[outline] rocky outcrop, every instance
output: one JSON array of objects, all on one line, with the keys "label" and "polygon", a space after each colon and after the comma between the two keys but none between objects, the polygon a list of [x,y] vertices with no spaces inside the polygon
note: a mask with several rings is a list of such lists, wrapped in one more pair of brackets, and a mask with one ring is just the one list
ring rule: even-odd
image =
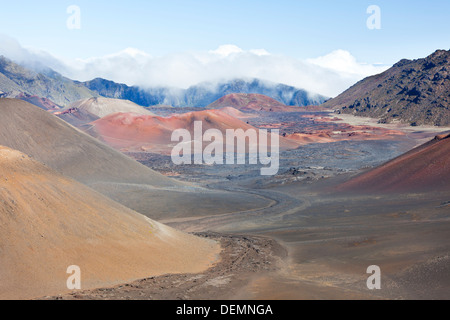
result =
[{"label": "rocky outcrop", "polygon": [[384,73],[367,78],[359,82],[337,97],[326,102],[323,106],[336,109],[338,113],[343,113],[378,118],[383,123],[399,122],[408,123],[414,126],[423,125],[450,126],[450,51],[438,50],[427,58],[415,60],[402,60]]}]

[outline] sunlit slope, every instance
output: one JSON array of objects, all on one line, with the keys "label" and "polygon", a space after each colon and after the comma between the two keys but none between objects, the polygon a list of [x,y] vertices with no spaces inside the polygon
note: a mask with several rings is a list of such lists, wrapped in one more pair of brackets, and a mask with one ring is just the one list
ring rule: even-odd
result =
[{"label": "sunlit slope", "polygon": [[0,299],[24,299],[67,292],[66,281],[69,276],[66,272],[69,266],[76,265],[81,268],[82,289],[107,286],[141,278],[169,273],[199,272],[206,269],[214,262],[219,251],[218,245],[213,242],[179,232],[158,223],[122,206],[74,180],[64,177],[20,152],[0,146]]},{"label": "sunlit slope", "polygon": [[166,187],[182,185],[136,162],[77,129],[51,114],[35,106],[21,100],[9,99],[0,99],[0,144],[15,149],[32,156],[39,161],[58,171],[83,183],[104,182],[136,183],[147,184],[158,187]]}]

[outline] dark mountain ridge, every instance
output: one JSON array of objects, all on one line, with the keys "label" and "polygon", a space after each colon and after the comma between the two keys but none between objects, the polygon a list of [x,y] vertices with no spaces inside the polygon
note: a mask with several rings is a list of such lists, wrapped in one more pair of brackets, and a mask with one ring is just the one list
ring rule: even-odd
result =
[{"label": "dark mountain ridge", "polygon": [[99,96],[98,94],[90,90],[83,85],[75,82],[48,68],[40,72],[37,72],[19,65],[0,55],[0,96],[3,97],[15,98],[32,97],[36,99],[42,98],[48,100],[46,103],[51,104],[52,102],[58,106],[66,106],[75,101],[86,98]]},{"label": "dark mountain ridge", "polygon": [[337,97],[326,102],[322,106],[333,108],[342,113],[378,118],[384,123],[388,123],[397,121],[414,125],[450,126],[450,51],[438,50],[426,58],[414,60],[403,59],[383,73],[369,77],[359,82]]}]

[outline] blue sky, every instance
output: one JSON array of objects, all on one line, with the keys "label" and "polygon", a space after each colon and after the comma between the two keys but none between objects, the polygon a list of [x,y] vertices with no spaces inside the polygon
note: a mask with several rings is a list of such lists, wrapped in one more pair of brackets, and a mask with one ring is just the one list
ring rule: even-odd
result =
[{"label": "blue sky", "polygon": [[[0,32],[16,39],[24,46],[39,48],[58,56],[72,58],[84,58],[103,55],[133,47],[157,56],[175,52],[195,50],[212,50],[223,44],[234,44],[244,49],[263,48],[270,52],[301,58],[311,58],[326,54],[337,49],[347,50],[362,61],[373,63],[381,62],[391,64],[404,57],[417,58],[426,55],[439,48],[450,49],[450,0],[410,1],[399,0],[382,1],[376,0],[366,1],[356,0],[332,1],[316,0],[312,1],[292,0],[281,0],[275,1],[257,0],[167,0],[163,1],[135,0],[120,1],[112,0],[84,1],[80,0],[62,1],[17,1],[2,2],[2,17],[0,21]],[[372,4],[380,6],[382,13],[382,30],[370,30],[366,28],[367,7]],[[67,15],[66,8],[74,4],[81,8],[82,30],[67,30],[66,25]]]},{"label": "blue sky", "polygon": [[[99,76],[131,85],[151,86],[162,85],[185,87],[203,81],[212,81],[220,78],[249,76],[292,85],[330,96],[334,96],[365,76],[381,72],[403,58],[415,59],[427,56],[437,49],[450,49],[450,0],[413,1],[395,0],[316,0],[312,1],[296,0],[164,0],[135,0],[119,1],[115,0],[25,1],[15,0],[2,2],[0,24],[0,54],[11,54],[1,36],[5,35],[17,41],[22,47],[41,50],[55,56],[57,61],[50,66],[65,75],[78,80],[85,80]],[[65,24],[70,15],[66,12],[69,5],[77,5],[81,10],[81,30],[69,30]],[[366,23],[369,16],[366,11],[371,4],[381,8],[381,30],[368,30]],[[264,49],[270,56],[256,54],[254,49]],[[232,45],[236,47],[223,47],[216,49],[224,45]]]}]

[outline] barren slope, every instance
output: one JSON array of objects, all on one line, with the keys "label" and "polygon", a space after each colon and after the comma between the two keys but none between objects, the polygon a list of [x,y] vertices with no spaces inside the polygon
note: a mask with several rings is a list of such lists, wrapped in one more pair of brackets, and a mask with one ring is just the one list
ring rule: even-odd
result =
[{"label": "barren slope", "polygon": [[66,106],[71,103],[80,99],[98,96],[98,94],[90,90],[80,83],[69,79],[54,71],[48,68],[39,72],[36,72],[19,65],[0,55],[0,91],[4,92],[5,97],[15,97],[22,93],[29,95],[48,99],[60,106]]},{"label": "barren slope", "polygon": [[74,102],[66,109],[60,112],[55,112],[56,115],[69,123],[78,127],[90,122],[117,112],[131,112],[144,115],[155,115],[143,107],[127,100],[104,98],[93,98],[85,99]]},{"label": "barren slope", "polygon": [[57,111],[61,110],[61,107],[57,105],[53,102],[50,100],[46,98],[42,98],[38,96],[34,95],[30,95],[25,93],[22,93],[15,97],[17,99],[23,100],[39,107],[42,109],[49,111]]},{"label": "barren slope", "polygon": [[420,125],[424,124],[442,126],[448,126],[450,122],[450,98],[449,94],[450,84],[450,51],[438,50],[426,58],[415,60],[402,60],[383,73],[369,77],[359,82],[337,97],[326,102],[323,106],[336,109],[344,113],[348,113],[360,116],[378,118],[383,122],[392,122],[399,121],[415,125]]},{"label": "barren slope", "polygon": [[223,97],[218,100],[207,106],[207,108],[212,109],[218,109],[227,107],[231,107],[243,111],[256,111],[279,112],[284,112],[294,110],[296,109],[293,107],[289,107],[278,101],[267,96],[259,94],[230,94]]},{"label": "barren slope", "polygon": [[[28,155],[71,178],[83,183],[117,201],[152,218],[169,218],[174,216],[209,215],[238,211],[244,207],[246,211],[250,206],[259,207],[268,203],[255,196],[224,192],[213,192],[168,178],[135,161],[75,128],[53,115],[35,106],[21,100],[7,99],[0,99],[0,144],[20,151]],[[217,208],[217,203],[225,204]]]},{"label": "barren slope", "polygon": [[34,160],[17,151],[0,146],[0,299],[24,299],[67,292],[66,281],[69,275],[65,273],[70,265],[78,265],[81,269],[81,280],[83,289],[107,286],[145,277],[170,273],[200,272],[211,266],[220,250],[217,244],[179,232],[151,220],[114,202],[79,183],[60,175]]},{"label": "barren slope", "polygon": [[235,108],[231,107],[225,107],[218,109],[218,110],[231,116],[238,119],[246,119],[256,117],[259,115],[249,113],[245,113]]},{"label": "barren slope", "polygon": [[0,99],[0,144],[15,149],[32,156],[67,176],[72,177],[84,183],[97,182],[145,183],[150,185],[167,187],[181,185],[143,166],[120,153],[113,150],[54,116],[32,105],[20,100],[10,99]]},{"label": "barren slope", "polygon": [[445,191],[450,189],[450,135],[442,135],[429,142],[389,162],[366,173],[360,175],[340,186],[340,189],[345,191],[366,192],[405,192],[428,191]]},{"label": "barren slope", "polygon": [[[207,110],[186,113],[165,118],[154,116],[146,116],[130,113],[117,113],[103,118],[91,123],[92,127],[87,130],[88,133],[104,141],[111,146],[122,151],[148,151],[165,154],[170,154],[172,149],[179,142],[172,142],[171,137],[174,130],[179,129],[188,129],[194,138],[194,123],[201,120],[203,132],[209,129],[217,129],[224,133],[229,129],[242,129],[245,131],[249,129],[259,130],[258,129],[219,110]],[[295,142],[280,137],[280,147],[285,149],[298,147]]]}]

